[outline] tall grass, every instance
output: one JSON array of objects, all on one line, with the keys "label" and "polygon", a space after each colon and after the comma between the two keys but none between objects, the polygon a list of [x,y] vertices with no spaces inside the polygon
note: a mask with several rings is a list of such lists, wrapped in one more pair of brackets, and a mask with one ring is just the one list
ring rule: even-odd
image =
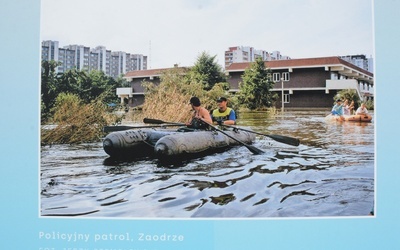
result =
[{"label": "tall grass", "polygon": [[157,86],[151,83],[145,82],[143,84],[146,90],[145,101],[141,115],[137,116],[138,120],[145,117],[159,119],[172,122],[185,122],[189,120],[192,114],[192,110],[189,101],[192,96],[197,96],[201,101],[203,107],[210,110],[216,107],[215,99],[224,92],[224,84],[216,84],[212,90],[206,92],[203,88],[203,84],[192,80],[185,76],[183,69],[177,68],[164,73],[161,77],[161,83]]}]

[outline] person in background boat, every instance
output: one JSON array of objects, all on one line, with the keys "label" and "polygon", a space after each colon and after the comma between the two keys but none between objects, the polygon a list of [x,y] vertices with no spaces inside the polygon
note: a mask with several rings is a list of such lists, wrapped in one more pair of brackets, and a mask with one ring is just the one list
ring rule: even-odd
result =
[{"label": "person in background boat", "polygon": [[231,108],[227,107],[227,99],[224,97],[218,97],[217,102],[218,108],[212,111],[211,118],[212,116],[212,120],[215,124],[222,125],[222,124],[229,125],[235,125],[236,123],[236,115],[235,111]]},{"label": "person in background boat", "polygon": [[343,115],[349,115],[351,114],[350,111],[348,98],[347,100],[346,98],[343,104]]},{"label": "person in background boat", "polygon": [[332,116],[333,115],[340,116],[341,119],[344,120],[343,113],[343,105],[340,99],[338,100],[337,100],[335,105],[333,107],[331,111]]},{"label": "person in background boat", "polygon": [[349,106],[350,115],[352,115],[353,114],[355,105],[354,100],[352,100]]},{"label": "person in background boat", "polygon": [[361,106],[357,109],[356,114],[357,115],[364,115],[368,114],[368,111],[366,107],[365,103],[361,103]]},{"label": "person in background boat", "polygon": [[194,112],[192,117],[191,118],[186,124],[189,128],[201,129],[205,129],[209,126],[206,124],[212,124],[212,120],[211,116],[208,111],[208,110],[203,107],[201,107],[201,103],[199,98],[197,97],[193,97],[190,99],[190,103]]}]

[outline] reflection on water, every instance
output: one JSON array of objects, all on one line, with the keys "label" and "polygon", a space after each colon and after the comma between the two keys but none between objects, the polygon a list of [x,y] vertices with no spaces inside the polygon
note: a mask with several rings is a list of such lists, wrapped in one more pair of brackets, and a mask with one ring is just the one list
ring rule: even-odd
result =
[{"label": "reflection on water", "polygon": [[320,111],[316,112],[292,111],[270,119],[264,112],[240,114],[240,125],[252,127],[255,131],[267,134],[276,134],[300,138],[301,146],[295,147],[273,141],[267,137],[258,136],[254,145],[267,153],[260,155],[254,155],[244,147],[239,147],[220,153],[189,161],[178,167],[167,167],[159,166],[156,161],[150,159],[131,162],[117,162],[109,163],[100,143],[75,146],[65,145],[55,145],[41,148],[41,215],[47,216],[123,217],[138,218],[206,218],[297,217],[342,216],[367,216],[373,207],[374,199],[374,123],[327,122],[324,118],[325,113]]}]

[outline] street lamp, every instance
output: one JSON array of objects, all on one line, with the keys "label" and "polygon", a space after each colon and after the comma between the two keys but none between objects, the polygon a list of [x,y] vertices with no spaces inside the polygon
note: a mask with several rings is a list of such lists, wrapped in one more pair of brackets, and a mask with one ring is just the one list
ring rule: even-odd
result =
[{"label": "street lamp", "polygon": [[284,72],[280,73],[273,73],[273,80],[275,83],[281,81],[281,90],[282,104],[281,108],[282,110],[282,114],[284,111],[284,81],[286,82],[290,80],[290,77],[289,72]]}]

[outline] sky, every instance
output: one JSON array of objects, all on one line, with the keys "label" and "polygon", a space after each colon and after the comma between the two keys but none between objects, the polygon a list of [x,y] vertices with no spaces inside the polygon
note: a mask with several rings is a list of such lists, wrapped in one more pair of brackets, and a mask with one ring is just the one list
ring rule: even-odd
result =
[{"label": "sky", "polygon": [[57,40],[60,47],[74,44],[83,45],[93,48],[100,45],[112,51],[122,51],[133,54],[142,54],[148,56],[148,69],[167,68],[177,64],[181,66],[193,66],[201,53],[205,52],[212,56],[216,56],[216,62],[222,66],[224,65],[224,53],[229,47],[246,46],[270,52],[277,51],[293,59],[361,54],[374,57],[373,18],[372,0],[204,0],[47,0],[41,0],[41,40]]}]

